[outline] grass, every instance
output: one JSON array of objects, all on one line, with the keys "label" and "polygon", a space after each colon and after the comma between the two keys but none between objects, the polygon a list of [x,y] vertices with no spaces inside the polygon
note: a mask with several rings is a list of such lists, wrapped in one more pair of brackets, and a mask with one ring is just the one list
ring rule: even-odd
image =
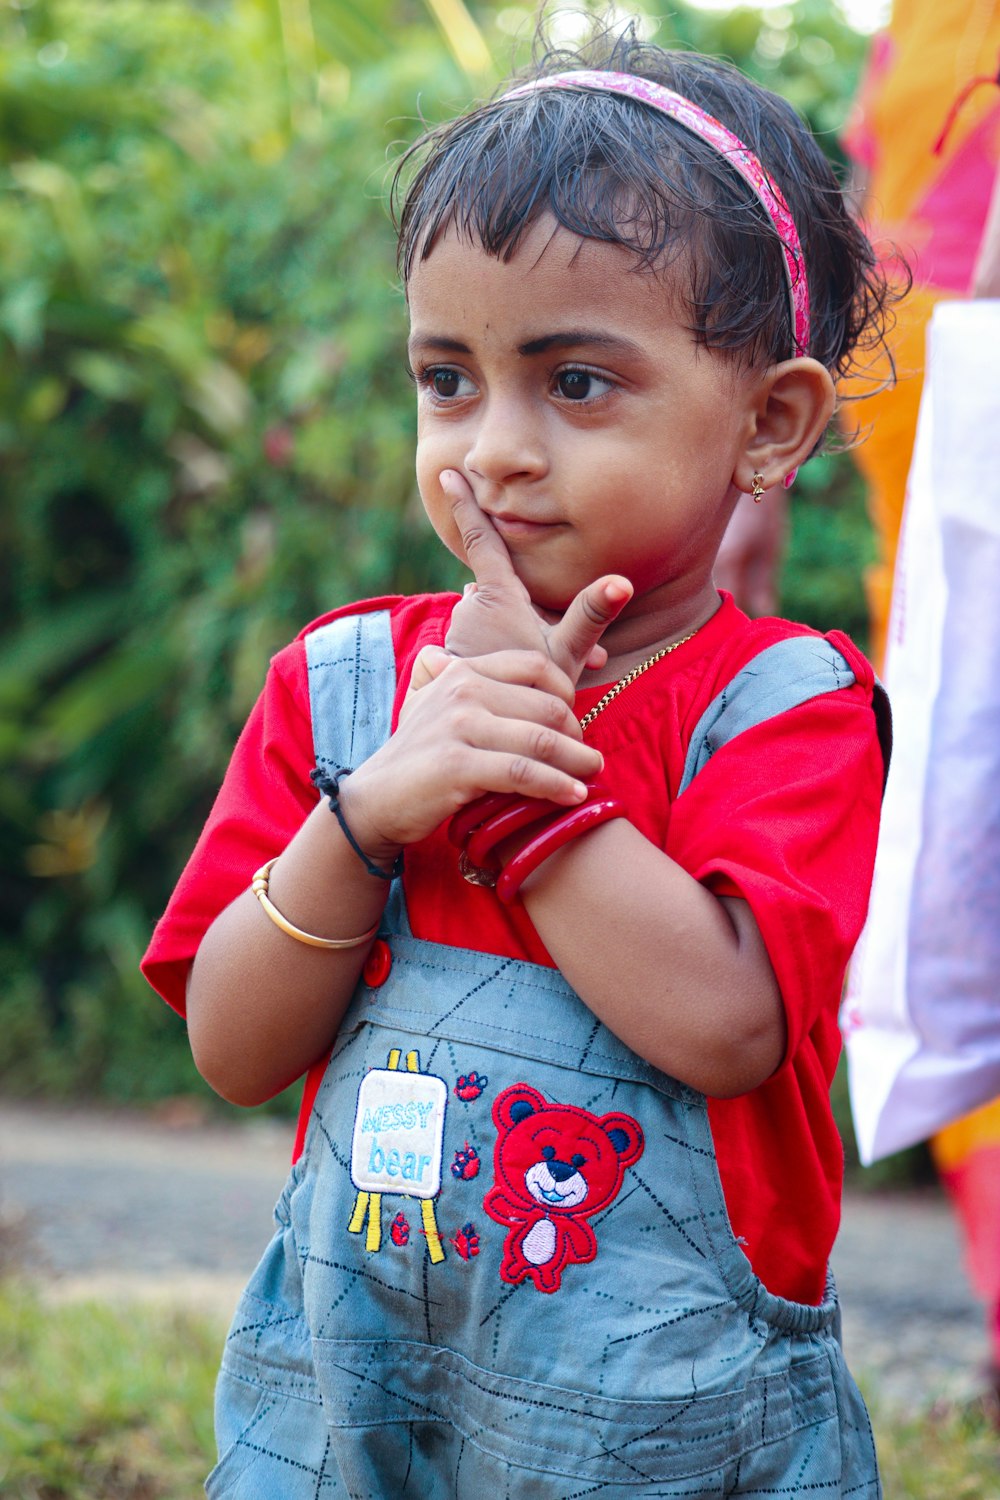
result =
[{"label": "grass", "polygon": [[[0,1494],[7,1500],[194,1500],[213,1460],[212,1393],[222,1334],[220,1326],[199,1315],[156,1308],[117,1309],[91,1303],[44,1307],[30,1289],[13,1280],[0,1283]],[[997,1432],[980,1412],[956,1411],[905,1420],[879,1411],[875,1403],[874,1421],[887,1500],[1000,1500],[1000,1469]]]},{"label": "grass", "polygon": [[996,1428],[979,1410],[952,1410],[910,1419],[891,1418],[874,1407],[873,1422],[886,1500],[1000,1500],[1000,1442]]},{"label": "grass", "polygon": [[0,1283],[0,1494],[7,1500],[190,1500],[202,1492],[202,1482],[212,1462],[212,1403],[214,1379],[224,1330],[208,1320],[179,1311],[137,1307],[126,1310],[89,1303],[42,1307],[33,1291],[15,1281]]}]

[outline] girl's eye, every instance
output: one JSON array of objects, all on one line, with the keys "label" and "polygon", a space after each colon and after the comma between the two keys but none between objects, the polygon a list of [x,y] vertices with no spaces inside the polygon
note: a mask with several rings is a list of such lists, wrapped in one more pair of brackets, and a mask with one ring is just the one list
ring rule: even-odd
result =
[{"label": "girl's eye", "polygon": [[570,368],[562,371],[556,376],[556,386],[559,393],[564,399],[579,403],[596,400],[608,394],[612,388],[611,382],[583,369]]},{"label": "girl's eye", "polygon": [[430,367],[419,372],[417,376],[418,384],[428,390],[433,398],[445,401],[468,396],[474,393],[475,387],[468,377],[452,367]]}]

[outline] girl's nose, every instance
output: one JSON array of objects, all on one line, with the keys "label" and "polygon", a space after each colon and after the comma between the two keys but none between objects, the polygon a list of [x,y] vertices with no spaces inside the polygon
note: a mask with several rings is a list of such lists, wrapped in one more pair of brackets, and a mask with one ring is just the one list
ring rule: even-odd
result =
[{"label": "girl's nose", "polygon": [[537,478],[546,471],[548,465],[542,435],[530,414],[518,403],[493,401],[482,412],[465,460],[466,469],[488,482],[502,484],[518,478]]}]

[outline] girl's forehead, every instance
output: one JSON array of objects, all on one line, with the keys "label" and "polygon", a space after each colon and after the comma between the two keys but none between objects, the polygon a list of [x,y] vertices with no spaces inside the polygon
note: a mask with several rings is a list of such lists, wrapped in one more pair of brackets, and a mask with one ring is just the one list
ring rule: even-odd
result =
[{"label": "girl's forehead", "polygon": [[678,264],[652,270],[640,266],[636,256],[625,248],[574,234],[547,216],[530,225],[511,254],[501,258],[489,252],[478,242],[452,225],[439,235],[425,258],[416,260],[406,287],[412,322],[417,324],[425,313],[468,313],[480,305],[497,303],[510,314],[533,309],[633,313],[643,316],[678,316],[684,300],[683,269]]}]

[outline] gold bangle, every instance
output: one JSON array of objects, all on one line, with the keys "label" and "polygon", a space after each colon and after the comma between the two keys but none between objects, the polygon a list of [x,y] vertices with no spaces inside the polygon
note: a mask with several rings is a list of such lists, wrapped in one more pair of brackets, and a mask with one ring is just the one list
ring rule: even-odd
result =
[{"label": "gold bangle", "polygon": [[289,922],[275,906],[268,895],[269,875],[279,856],[275,856],[265,864],[254,874],[250,888],[271,921],[281,930],[301,943],[326,950],[342,950],[357,947],[369,941],[378,931],[378,923],[360,936],[344,939],[328,939],[308,933]]}]

